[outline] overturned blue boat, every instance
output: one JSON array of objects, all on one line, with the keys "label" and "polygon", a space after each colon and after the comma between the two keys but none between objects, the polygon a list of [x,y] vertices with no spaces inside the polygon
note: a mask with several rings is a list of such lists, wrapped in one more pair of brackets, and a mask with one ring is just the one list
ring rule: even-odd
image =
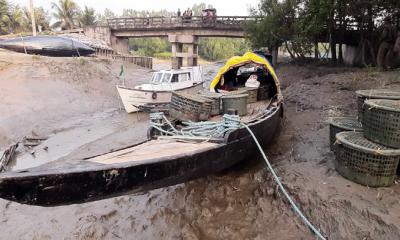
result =
[{"label": "overturned blue boat", "polygon": [[94,49],[78,41],[67,38],[56,36],[30,36],[28,37],[22,37],[5,40],[0,42],[0,48],[8,49],[13,51],[25,53],[59,57],[84,56],[89,55],[94,53],[96,51]]}]

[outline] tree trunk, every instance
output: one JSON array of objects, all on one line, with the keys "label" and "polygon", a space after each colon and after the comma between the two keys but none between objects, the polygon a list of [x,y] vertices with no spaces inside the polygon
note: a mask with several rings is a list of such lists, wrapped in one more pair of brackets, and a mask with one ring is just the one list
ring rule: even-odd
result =
[{"label": "tree trunk", "polygon": [[340,43],[339,46],[339,50],[338,55],[339,53],[338,57],[338,61],[341,65],[343,62],[343,54],[342,43]]},{"label": "tree trunk", "polygon": [[278,47],[279,49],[278,45],[275,45],[272,50],[272,62],[273,66],[277,66],[278,60]]},{"label": "tree trunk", "polygon": [[295,59],[296,58],[293,54],[288,45],[287,41],[284,41],[285,45],[286,48],[288,52],[292,59]]},{"label": "tree trunk", "polygon": [[336,44],[334,40],[332,35],[331,34],[330,41],[331,57],[331,59],[333,63],[337,63],[336,47]]},{"label": "tree trunk", "polygon": [[33,36],[36,36],[37,35],[36,28],[36,23],[35,19],[34,10],[33,0],[30,0],[30,12],[31,16],[32,28],[32,32]]},{"label": "tree trunk", "polygon": [[[335,15],[333,14],[335,14],[333,10],[332,9],[329,18],[329,41],[331,52],[331,60],[334,64],[335,63],[337,62],[336,51],[336,43],[334,38],[335,32],[335,18],[334,20]],[[335,5],[335,1],[333,0],[331,0],[332,5]]]},{"label": "tree trunk", "polygon": [[319,56],[318,40],[315,40],[314,45],[314,57],[317,61],[318,60]]}]

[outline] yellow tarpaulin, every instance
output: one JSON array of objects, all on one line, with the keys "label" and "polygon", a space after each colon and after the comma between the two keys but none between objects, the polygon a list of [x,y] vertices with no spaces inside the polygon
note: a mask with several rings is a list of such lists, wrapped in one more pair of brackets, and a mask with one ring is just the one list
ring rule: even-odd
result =
[{"label": "yellow tarpaulin", "polygon": [[269,62],[264,58],[256,54],[251,52],[247,52],[242,56],[235,56],[229,59],[226,63],[219,71],[216,76],[213,80],[210,85],[210,91],[215,91],[215,89],[224,74],[228,71],[235,68],[242,66],[246,64],[253,63],[261,65],[264,65],[273,78],[276,85],[277,91],[277,96],[279,101],[283,100],[283,99],[280,88],[280,83],[275,71]]}]

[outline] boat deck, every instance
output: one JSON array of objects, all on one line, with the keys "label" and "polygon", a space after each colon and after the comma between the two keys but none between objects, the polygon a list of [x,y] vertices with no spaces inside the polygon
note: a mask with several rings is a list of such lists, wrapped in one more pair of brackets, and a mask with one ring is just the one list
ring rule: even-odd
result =
[{"label": "boat deck", "polygon": [[86,160],[93,162],[103,164],[113,164],[130,162],[135,161],[149,161],[153,159],[168,158],[173,156],[182,155],[190,155],[195,152],[202,151],[217,147],[220,144],[208,142],[186,142],[174,140],[169,140],[163,139],[161,140],[152,140],[136,146],[122,150],[110,153]]},{"label": "boat deck", "polygon": [[[201,151],[205,151],[218,146],[219,143],[203,141],[204,142],[185,141],[174,139],[158,139],[154,140],[151,140],[142,144],[125,149],[88,159],[86,160],[88,161],[101,164],[114,164],[132,162],[150,162],[152,159],[169,158],[180,155],[191,155],[195,152]],[[267,100],[263,101],[259,101],[248,105],[248,114],[242,117],[241,116],[241,121],[248,122],[260,116],[271,102],[271,100]],[[209,119],[209,121],[222,121],[222,114]]]}]

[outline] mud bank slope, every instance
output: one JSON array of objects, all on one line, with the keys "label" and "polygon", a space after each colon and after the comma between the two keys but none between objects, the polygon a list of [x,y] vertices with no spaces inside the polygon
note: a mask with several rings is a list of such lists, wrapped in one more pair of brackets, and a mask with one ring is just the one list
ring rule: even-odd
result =
[{"label": "mud bank slope", "polygon": [[[76,118],[81,115],[119,108],[119,100],[115,90],[115,85],[119,82],[118,75],[121,62],[112,62],[108,60],[93,58],[53,58],[21,54],[0,50],[0,113],[0,146],[4,146],[32,132],[39,134],[47,135],[62,128],[62,122]],[[126,64],[126,82],[138,81],[137,79],[145,80],[150,76],[149,70]]]}]

